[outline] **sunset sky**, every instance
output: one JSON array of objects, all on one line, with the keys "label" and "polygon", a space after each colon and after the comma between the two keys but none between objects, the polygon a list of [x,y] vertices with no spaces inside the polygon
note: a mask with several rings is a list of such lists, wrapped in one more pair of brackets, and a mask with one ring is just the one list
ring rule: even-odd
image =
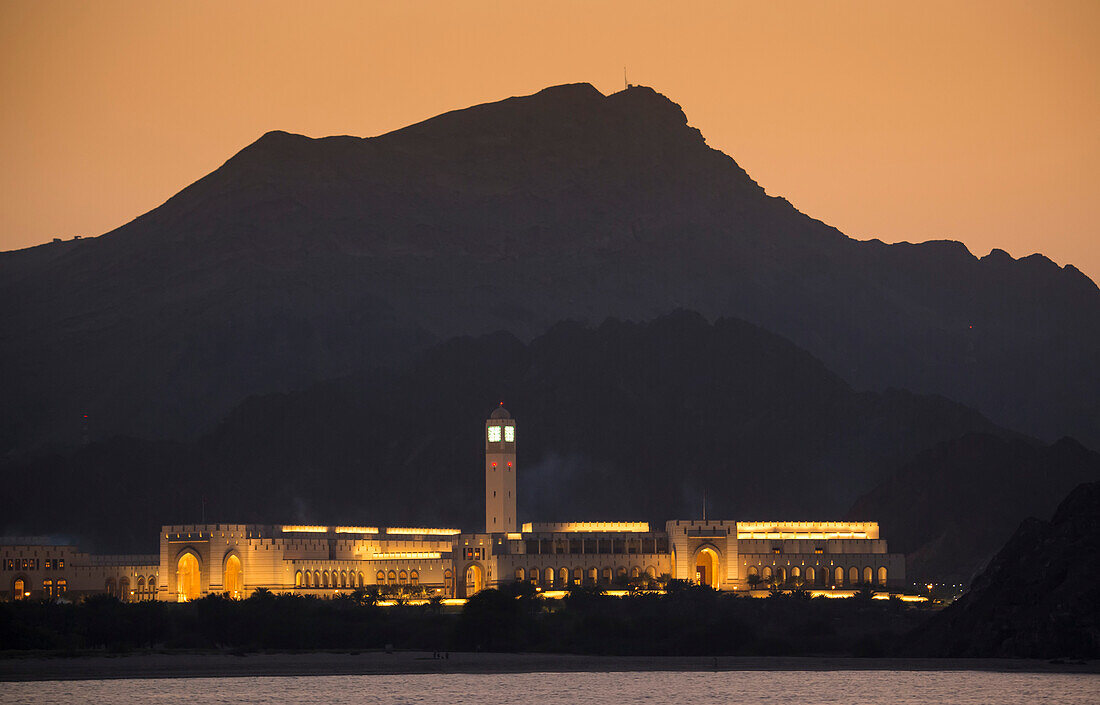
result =
[{"label": "sunset sky", "polygon": [[0,2],[0,249],[20,248],[63,237],[100,235],[155,207],[270,129],[310,135],[377,135],[445,111],[536,91],[551,84],[588,81],[606,94],[622,89],[624,65],[632,82],[651,86],[678,103],[712,146],[733,156],[767,191],[856,238],[888,240],[960,239],[978,256],[997,246],[1018,257],[1038,251],[1100,279],[1100,2],[659,2],[207,2]]}]

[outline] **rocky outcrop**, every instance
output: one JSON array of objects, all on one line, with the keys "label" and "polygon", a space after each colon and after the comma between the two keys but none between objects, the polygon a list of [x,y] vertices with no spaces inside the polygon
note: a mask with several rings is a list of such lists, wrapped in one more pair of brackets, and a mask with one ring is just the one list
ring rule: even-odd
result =
[{"label": "rocky outcrop", "polygon": [[912,653],[953,657],[1096,658],[1100,656],[1100,482],[1077,486],[1061,504],[1049,522],[1033,518],[1025,521],[974,583],[969,592],[913,634]]}]

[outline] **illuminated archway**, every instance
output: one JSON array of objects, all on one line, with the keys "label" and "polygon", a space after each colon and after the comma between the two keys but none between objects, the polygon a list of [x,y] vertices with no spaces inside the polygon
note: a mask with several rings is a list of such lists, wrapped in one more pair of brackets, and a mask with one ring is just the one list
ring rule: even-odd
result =
[{"label": "illuminated archway", "polygon": [[878,581],[879,585],[885,585],[887,581],[887,568],[883,566],[878,568]]},{"label": "illuminated archway", "polygon": [[716,589],[720,589],[719,568],[720,563],[718,554],[713,548],[707,547],[703,547],[696,553],[695,562],[695,581],[701,585],[705,585]]},{"label": "illuminated archway", "polygon": [[844,582],[844,568],[838,565],[835,569],[835,575],[834,582],[836,586],[843,586]]},{"label": "illuminated archway", "polygon": [[230,554],[226,560],[224,570],[224,577],[223,586],[225,591],[231,599],[241,599],[243,595],[243,573],[241,563],[239,557],[234,554]]},{"label": "illuminated archway", "polygon": [[864,568],[863,575],[863,583],[867,585],[873,584],[873,569],[869,566]]},{"label": "illuminated archway", "polygon": [[467,567],[465,577],[466,597],[469,597],[481,591],[484,586],[484,580],[482,568],[478,565],[472,564]]},{"label": "illuminated archway", "polygon": [[201,569],[197,556],[192,552],[188,551],[181,555],[177,564],[177,597],[179,603],[199,598],[201,591]]},{"label": "illuminated archway", "polygon": [[26,581],[21,577],[14,579],[12,591],[12,598],[15,600],[23,600],[26,596]]}]

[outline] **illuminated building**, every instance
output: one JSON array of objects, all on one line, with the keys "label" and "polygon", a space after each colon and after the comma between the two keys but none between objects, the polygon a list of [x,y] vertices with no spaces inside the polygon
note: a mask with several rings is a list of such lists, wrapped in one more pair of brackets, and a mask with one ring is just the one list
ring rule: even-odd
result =
[{"label": "illuminated building", "polygon": [[107,592],[127,601],[147,600],[188,601],[213,593],[242,599],[257,589],[328,597],[371,586],[394,586],[446,597],[466,597],[486,588],[518,580],[530,582],[546,591],[581,585],[617,586],[652,583],[664,577],[694,580],[721,590],[745,590],[773,585],[811,589],[849,588],[865,584],[896,588],[904,583],[904,555],[890,554],[875,522],[740,522],[729,520],[671,520],[658,530],[643,522],[609,522],[519,523],[517,515],[516,422],[502,405],[487,418],[485,429],[485,531],[471,534],[454,528],[298,525],[200,524],[163,526],[159,535],[159,554],[146,556],[96,556],[44,541],[17,538],[0,541],[0,596],[10,599],[63,597]]}]

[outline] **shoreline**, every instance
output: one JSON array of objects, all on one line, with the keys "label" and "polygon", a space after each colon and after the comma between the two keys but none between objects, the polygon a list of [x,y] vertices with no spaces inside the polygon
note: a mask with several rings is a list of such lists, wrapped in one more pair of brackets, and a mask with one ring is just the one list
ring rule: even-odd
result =
[{"label": "shoreline", "polygon": [[450,658],[433,658],[432,652],[363,652],[246,653],[142,653],[122,655],[7,654],[0,656],[0,682],[28,681],[222,677],[281,677],[466,673],[476,674],[669,671],[965,671],[1100,674],[1100,661],[1001,659],[893,658],[821,657],[590,656],[565,654],[450,653]]}]

